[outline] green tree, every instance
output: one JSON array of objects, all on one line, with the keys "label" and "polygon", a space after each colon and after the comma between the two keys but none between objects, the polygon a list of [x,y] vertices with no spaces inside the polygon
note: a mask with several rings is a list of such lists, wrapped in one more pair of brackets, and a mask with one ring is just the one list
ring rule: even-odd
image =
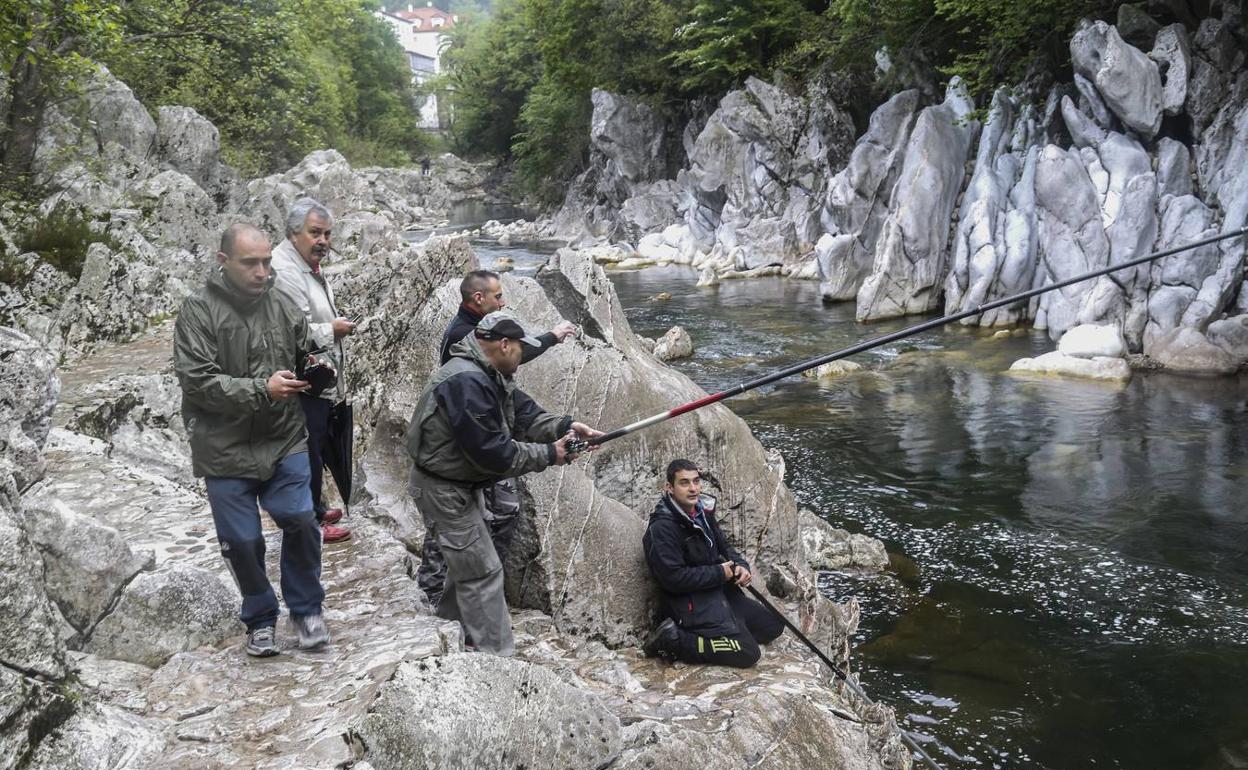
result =
[{"label": "green tree", "polygon": [[0,0],[0,66],[6,74],[0,105],[0,182],[9,187],[24,184],[33,162],[36,137],[46,106],[91,66],[90,59],[105,56],[128,45],[136,45],[157,40],[194,39],[217,33],[223,27],[218,16],[223,4],[204,2],[189,3],[182,14],[171,14],[163,2],[85,0]]},{"label": "green tree", "polygon": [[528,25],[519,0],[508,0],[498,6],[494,15],[488,21],[458,25],[450,31],[450,45],[442,57],[443,85],[451,94],[454,116],[452,131],[457,150],[470,154],[509,157],[524,102],[542,74],[536,31]]},{"label": "green tree", "polygon": [[749,75],[764,73],[781,56],[802,40],[805,32],[816,25],[821,8],[817,3],[813,8],[798,0],[699,0],[676,35],[677,48],[669,58],[680,70],[682,86],[692,92],[719,92],[740,83]]}]

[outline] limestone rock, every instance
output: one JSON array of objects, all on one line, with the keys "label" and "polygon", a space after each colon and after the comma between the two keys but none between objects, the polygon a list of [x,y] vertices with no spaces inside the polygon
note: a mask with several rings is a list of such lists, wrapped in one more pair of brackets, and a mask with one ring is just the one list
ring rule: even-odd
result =
[{"label": "limestone rock", "polygon": [[158,667],[176,653],[206,645],[215,645],[241,631],[237,621],[240,601],[236,590],[214,574],[199,568],[175,564],[159,571],[141,574],[128,585],[115,609],[99,622],[85,649],[100,656]]},{"label": "limestone rock", "polygon": [[0,425],[4,426],[0,435],[0,675],[0,746],[16,750],[11,756],[20,756],[26,745],[25,727],[34,719],[51,718],[49,710],[58,707],[50,686],[65,676],[66,664],[58,614],[48,599],[42,579],[43,563],[22,524],[21,492],[44,473],[41,450],[49,432],[50,418],[59,390],[54,362],[48,352],[28,337],[10,329],[0,327]]},{"label": "limestone rock", "polygon": [[620,752],[620,722],[596,697],[566,683],[546,669],[528,663],[486,655],[462,654],[402,665],[384,688],[358,730],[368,748],[367,760],[378,770],[448,770],[464,767],[589,768],[607,766]]},{"label": "limestone rock", "polygon": [[25,498],[23,510],[27,532],[42,556],[48,596],[59,608],[63,617],[81,634],[88,635],[96,622],[116,600],[121,591],[135,575],[154,566],[154,555],[149,551],[135,554],[118,531],[72,510],[59,500],[35,494]]},{"label": "limestone rock", "polygon": [[[105,67],[100,67],[81,82],[81,90],[69,99],[45,111],[36,141],[34,172],[38,183],[57,189],[74,189],[84,194],[76,196],[81,203],[108,203],[110,196],[108,190],[115,190],[123,184],[128,171],[146,163],[155,146],[157,127],[151,116],[126,85],[111,75]],[[86,163],[103,160],[103,176],[89,183],[79,179]]]},{"label": "limestone rock", "polygon": [[523,519],[519,526],[510,561],[520,567],[511,571],[508,594],[511,606],[535,608],[550,615],[563,634],[598,638],[611,645],[638,644],[656,608],[654,589],[639,545],[645,529],[645,519],[619,502],[602,493],[579,464],[521,478]]},{"label": "limestone rock", "polygon": [[206,192],[211,193],[218,191],[225,180],[226,169],[221,162],[219,132],[212,123],[190,107],[176,106],[163,106],[158,109],[156,147],[157,153],[162,163],[185,175]]},{"label": "limestone rock", "polygon": [[7,505],[0,504],[0,662],[12,669],[52,679],[60,679],[65,674],[64,647],[58,631],[58,619],[50,603],[42,580],[36,579],[43,573],[43,565],[35,548],[23,531],[15,514]]},{"label": "limestone rock", "polygon": [[554,229],[562,238],[573,241],[605,239],[633,241],[678,220],[679,188],[670,180],[675,172],[672,161],[680,146],[674,130],[663,116],[642,101],[595,88],[591,94],[590,162],[587,170],[571,183],[561,209],[554,219]]},{"label": "limestone rock", "polygon": [[1179,197],[1193,193],[1191,178],[1192,171],[1191,152],[1185,145],[1166,136],[1158,141],[1157,152],[1158,162],[1157,175],[1159,194]]},{"label": "limestone rock", "polygon": [[[1039,243],[1037,273],[1048,277],[1047,282],[1056,282],[1108,264],[1109,243],[1103,228],[1098,194],[1078,152],[1048,145],[1041,152],[1037,161],[1035,184],[1037,212],[1042,234]],[[1082,322],[1094,322],[1101,319],[1088,317],[1083,310],[1092,293],[1103,292],[1113,299],[1117,287],[1106,287],[1099,281],[1090,286],[1078,284],[1047,293],[1038,300],[1035,327],[1049,330],[1051,337],[1057,338],[1068,329]]]},{"label": "limestone rock", "polygon": [[[831,175],[831,159],[847,154],[849,117],[826,99],[796,95],[752,77],[743,89],[727,93],[698,136],[691,152],[684,177],[691,199],[685,219],[693,240],[704,253],[718,246],[730,254],[737,246],[746,250],[745,263],[756,266],[757,260],[748,254],[757,243],[765,259],[779,262],[808,252],[822,231],[821,216],[827,180]],[[795,248],[782,241],[783,254],[772,247],[777,226],[759,220],[778,220],[791,224]]]},{"label": "limestone rock", "polygon": [[[0,477],[11,475],[15,487],[13,494],[25,489],[43,474],[43,461],[40,451],[51,429],[51,416],[60,392],[60,382],[56,374],[56,361],[46,348],[22,333],[6,327],[0,327],[0,436]],[[15,506],[17,501],[13,499],[10,504]]]},{"label": "limestone rock", "polygon": [[1122,358],[1095,357],[1087,358],[1068,356],[1056,350],[1034,358],[1022,358],[1012,364],[1009,371],[1059,375],[1098,380],[1123,381],[1130,379],[1131,371],[1126,361]]},{"label": "limestone rock", "polygon": [[1131,3],[1118,6],[1116,27],[1123,39],[1138,48],[1145,49],[1152,45],[1157,33],[1162,27],[1145,9],[1145,3]]},{"label": "limestone rock", "polygon": [[161,734],[165,726],[161,721],[140,717],[123,709],[104,704],[87,703],[40,744],[24,767],[30,770],[56,770],[73,767],[77,770],[112,770],[125,767],[151,767],[159,764],[165,741]]},{"label": "limestone rock", "polygon": [[1125,341],[1119,328],[1115,325],[1096,325],[1088,324],[1074,327],[1062,336],[1058,344],[1058,352],[1071,357],[1090,359],[1099,357],[1122,358],[1127,352]]},{"label": "limestone rock", "polygon": [[56,727],[72,714],[75,705],[56,691],[55,684],[23,676],[7,668],[0,667],[0,726],[0,766],[6,770],[18,767],[18,762],[31,748],[31,733],[38,735],[50,727]]},{"label": "limestone rock", "polygon": [[657,341],[653,353],[656,358],[661,361],[667,361],[692,356],[694,349],[691,337],[683,327],[674,326]]},{"label": "limestone rock", "polygon": [[1163,80],[1162,99],[1162,108],[1166,115],[1177,115],[1182,112],[1187,99],[1188,83],[1192,67],[1192,59],[1191,46],[1185,29],[1182,24],[1175,23],[1161,29],[1156,36],[1154,45],[1149,57],[1158,63]]},{"label": "limestone rock", "polygon": [[1148,354],[1168,371],[1186,374],[1230,374],[1237,370],[1239,363],[1232,355],[1212,342],[1198,330],[1186,327],[1181,327],[1161,336],[1155,343]]},{"label": "limestone rock", "polygon": [[1241,365],[1248,360],[1248,315],[1240,315],[1211,323],[1208,328],[1206,334],[1210,341],[1228,353],[1236,361]]},{"label": "limestone rock", "polygon": [[[757,694],[756,699],[733,712],[733,718],[715,730],[698,729],[697,724],[639,722],[626,730],[628,743],[614,767],[641,770],[645,768],[679,768],[693,765],[711,767],[739,767],[742,757],[766,757],[766,767],[776,770],[800,770],[811,767],[878,769],[911,766],[907,750],[898,742],[892,746],[882,736],[892,718],[882,713],[859,725],[839,718],[821,705],[818,699],[800,694],[765,691]],[[792,736],[791,740],[776,741],[776,734]]]},{"label": "limestone rock", "polygon": [[883,543],[875,538],[860,534],[852,534],[845,530],[834,527],[812,512],[804,509],[799,514],[801,525],[801,534],[808,562],[814,570],[838,570],[852,568],[867,570],[882,570],[888,567],[888,556]]},{"label": "limestone rock", "polygon": [[819,366],[814,369],[808,370],[802,373],[803,377],[820,380],[831,380],[862,371],[862,365],[852,361],[844,360],[837,360]]},{"label": "limestone rock", "polygon": [[[1232,261],[1229,265],[1217,244],[1184,251],[1153,263],[1150,268],[1152,289],[1147,302],[1148,318],[1143,337],[1143,352],[1151,356],[1159,338],[1181,326],[1202,328],[1220,313],[1243,274]],[[1169,197],[1162,200],[1160,230],[1156,245],[1157,250],[1169,249],[1213,236],[1215,213],[1193,195]]]},{"label": "limestone rock", "polygon": [[918,91],[908,90],[895,95],[872,113],[867,130],[855,145],[847,166],[829,182],[822,223],[828,230],[815,245],[823,295],[828,300],[854,300],[862,282],[869,274],[878,237],[890,210],[894,188],[901,169],[919,101]]},{"label": "limestone rock", "polygon": [[1157,64],[1138,49],[1124,41],[1115,28],[1101,21],[1082,24],[1070,42],[1071,59],[1076,72],[1093,82],[1107,105],[1126,126],[1147,139],[1151,139],[1160,128],[1162,109],[1162,82]]},{"label": "limestone rock", "polygon": [[968,117],[975,107],[956,78],[950,83],[945,103],[924,109],[917,120],[906,150],[906,159],[894,193],[894,201],[877,247],[871,273],[857,294],[857,317],[860,321],[880,319],[931,311],[938,307],[947,270],[947,250],[950,220],[966,173],[966,160],[979,126]]},{"label": "limestone rock", "polygon": [[[144,211],[143,227],[145,239],[175,249],[180,248],[197,249],[204,256],[219,239],[218,220],[215,203],[190,177],[178,171],[166,170],[139,183],[130,189],[130,202]],[[188,272],[187,265],[177,272],[185,276]]]},{"label": "limestone rock", "polygon": [[[945,286],[945,306],[948,313],[971,310],[993,300],[1031,288],[1035,273],[1038,232],[1034,184],[1038,147],[1035,143],[1038,129],[1030,110],[1020,110],[1015,100],[1002,88],[994,94],[988,120],[981,136],[974,172],[963,199],[953,246],[953,260]],[[1027,317],[1028,305],[998,308],[963,320],[962,324],[990,326],[1014,324]]]}]

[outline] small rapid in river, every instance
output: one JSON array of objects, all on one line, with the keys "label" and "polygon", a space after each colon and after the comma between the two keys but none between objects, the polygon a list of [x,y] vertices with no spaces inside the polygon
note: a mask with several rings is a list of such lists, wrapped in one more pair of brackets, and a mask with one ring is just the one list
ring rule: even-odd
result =
[{"label": "small rapid in river", "polygon": [[[865,578],[825,572],[821,586],[835,598],[857,595],[864,611],[853,662],[872,696],[896,706],[905,726],[932,742],[928,749],[948,768],[1216,768],[1248,766],[1248,704],[1241,692],[1248,675],[1248,558],[1248,515],[1241,504],[1248,490],[1248,385],[1244,378],[1198,379],[1140,373],[1126,386],[1005,374],[1012,361],[1053,349],[1046,335],[1026,329],[1001,339],[984,330],[948,326],[857,357],[865,370],[830,382],[791,379],[727,402],[768,446],[781,450],[796,498],[836,525],[883,539],[894,557],[889,574]],[[677,323],[692,335],[696,354],[673,365],[712,392],[786,365],[900,328],[914,321],[858,325],[851,305],[823,305],[813,282],[757,278],[699,290],[691,269],[670,267],[610,273],[635,331],[655,338]],[[520,275],[531,274],[546,256],[524,249],[476,244],[483,265],[511,256]]]}]

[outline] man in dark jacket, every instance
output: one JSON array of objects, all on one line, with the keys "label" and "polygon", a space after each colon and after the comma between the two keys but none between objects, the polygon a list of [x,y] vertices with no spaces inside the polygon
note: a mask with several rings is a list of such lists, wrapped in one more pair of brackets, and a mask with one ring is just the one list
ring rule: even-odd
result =
[{"label": "man in dark jacket", "polygon": [[[461,305],[443,337],[440,349],[440,362],[445,365],[451,356],[451,347],[473,330],[486,314],[505,309],[506,303],[499,274],[489,270],[475,270],[465,275],[460,285]],[[548,332],[535,337],[540,346],[534,347],[525,346],[521,362],[528,362],[575,333],[575,326],[567,321],[562,321]]]},{"label": "man in dark jacket", "polygon": [[424,518],[433,524],[441,551],[447,563],[447,585],[437,605],[438,616],[462,622],[467,638],[479,649],[505,656],[515,651],[504,593],[502,566],[486,525],[483,491],[501,480],[574,460],[565,447],[571,434],[589,438],[602,434],[567,416],[550,415],[515,385],[513,376],[523,358],[522,346],[540,345],[511,313],[499,310],[482,319],[473,333],[452,347],[452,358],[429,379],[415,409],[407,434],[407,448],[413,464],[409,490]]},{"label": "man in dark jacket", "polygon": [[[460,283],[461,305],[441,340],[440,363],[445,364],[451,359],[451,348],[475,329],[485,315],[506,308],[499,274],[491,271],[477,270],[467,274]],[[520,505],[514,479],[503,479],[484,491],[486,520],[500,561],[505,564],[517,525]],[[435,606],[444,590],[447,567],[438,545],[435,525],[426,518],[420,565],[417,571],[417,583]],[[575,325],[562,320],[549,332],[536,336],[539,347],[522,346],[522,363],[530,361],[575,333]]]},{"label": "man in dark jacket", "polygon": [[222,236],[217,270],[211,272],[205,287],[185,300],[175,325],[174,366],[183,394],[183,417],[189,434],[194,474],[204,478],[220,548],[242,593],[241,619],[248,629],[247,654],[262,657],[278,654],[274,633],[279,604],[265,572],[265,547],[257,501],[282,529],[281,574],[283,594],[302,648],[320,647],[330,640],[322,617],[321,536],[312,510],[304,417],[296,396],[309,386],[291,371],[314,346],[304,314],[275,290],[269,237],[252,225],[234,224]]},{"label": "man in dark jacket", "polygon": [[651,515],[642,543],[649,568],[661,588],[666,617],[644,642],[644,652],[689,662],[718,664],[744,668],[754,665],[761,656],[760,646],[778,638],[784,627],[781,620],[740,590],[753,580],[748,562],[728,543],[713,513],[701,501],[701,476],[695,463],[680,458],[668,464],[664,493]]}]

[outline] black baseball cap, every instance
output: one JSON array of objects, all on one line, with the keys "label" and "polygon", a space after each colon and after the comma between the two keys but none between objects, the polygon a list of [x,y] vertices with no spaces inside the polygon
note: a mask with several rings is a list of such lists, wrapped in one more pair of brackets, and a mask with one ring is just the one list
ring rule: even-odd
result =
[{"label": "black baseball cap", "polygon": [[498,310],[487,315],[478,323],[475,334],[478,338],[488,340],[511,339],[520,341],[528,346],[541,348],[542,344],[535,335],[528,331],[516,316],[505,310]]}]

